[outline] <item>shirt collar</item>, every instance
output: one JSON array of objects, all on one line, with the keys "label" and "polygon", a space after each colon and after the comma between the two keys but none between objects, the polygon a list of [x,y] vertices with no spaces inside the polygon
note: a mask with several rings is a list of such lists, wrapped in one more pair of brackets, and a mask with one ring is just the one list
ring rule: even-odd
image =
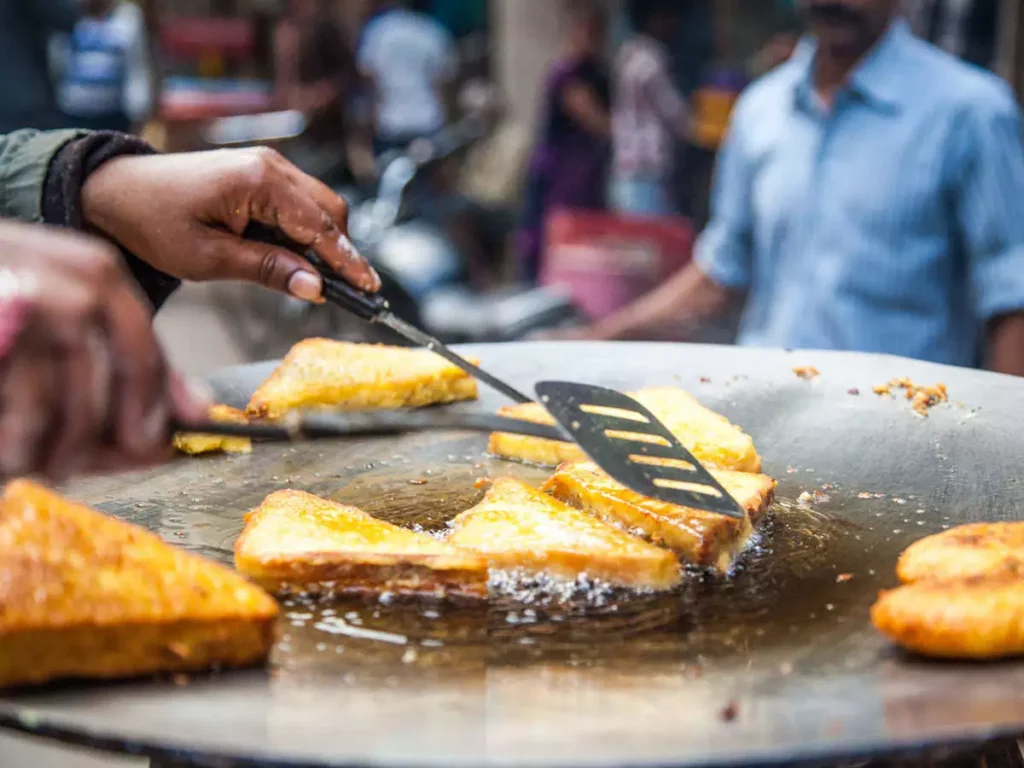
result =
[{"label": "shirt collar", "polygon": [[[901,18],[894,21],[880,39],[851,73],[847,88],[853,93],[861,97],[868,103],[890,111],[901,110],[905,97],[899,88],[899,78],[893,73],[900,61],[902,51],[912,34],[906,21]],[[807,105],[813,102],[813,64],[817,46],[813,38],[805,37],[800,42],[792,57],[798,73],[795,85],[795,96],[799,105]]]}]

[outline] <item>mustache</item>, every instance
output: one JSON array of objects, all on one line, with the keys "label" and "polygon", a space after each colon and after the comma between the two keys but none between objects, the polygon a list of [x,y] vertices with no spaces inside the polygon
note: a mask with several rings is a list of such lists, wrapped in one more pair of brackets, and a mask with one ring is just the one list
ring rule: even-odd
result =
[{"label": "mustache", "polygon": [[808,2],[805,7],[806,18],[812,23],[831,24],[840,24],[862,26],[867,25],[867,19],[863,13],[841,2]]}]

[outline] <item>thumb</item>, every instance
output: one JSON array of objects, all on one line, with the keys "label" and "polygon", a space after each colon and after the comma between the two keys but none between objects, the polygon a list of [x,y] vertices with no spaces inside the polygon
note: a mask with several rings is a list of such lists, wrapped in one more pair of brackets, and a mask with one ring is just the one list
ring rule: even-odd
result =
[{"label": "thumb", "polygon": [[207,235],[214,240],[220,266],[218,277],[253,282],[307,301],[315,301],[321,297],[322,283],[320,276],[304,258],[287,248],[277,245],[243,239],[230,233],[214,231]]}]

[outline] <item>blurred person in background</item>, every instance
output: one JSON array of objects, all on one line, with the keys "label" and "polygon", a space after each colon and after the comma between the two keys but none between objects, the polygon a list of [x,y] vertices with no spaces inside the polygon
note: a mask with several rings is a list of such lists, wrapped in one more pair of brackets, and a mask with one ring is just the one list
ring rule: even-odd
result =
[{"label": "blurred person in background", "polygon": [[613,92],[612,123],[613,157],[610,196],[611,206],[620,213],[650,216],[667,216],[676,212],[672,184],[678,143],[687,141],[689,134],[689,109],[673,78],[672,58],[669,45],[678,35],[679,9],[675,0],[631,0],[628,9],[634,34],[623,43],[613,65]]},{"label": "blurred person in background", "polygon": [[78,18],[77,0],[0,0],[0,134],[24,127],[43,128],[55,128],[64,125],[52,83],[48,49],[53,34],[71,33]]},{"label": "blurred person in background", "polygon": [[289,0],[286,13],[278,22],[274,31],[274,79],[275,99],[280,109],[293,109],[303,113],[307,121],[307,127],[300,142],[295,142],[288,150],[289,158],[306,172],[322,177],[349,163],[347,140],[348,132],[355,129],[353,122],[346,119],[350,102],[359,84],[355,58],[344,29],[336,17],[334,3],[329,0]]},{"label": "blurred person in background", "polygon": [[995,64],[998,41],[999,0],[904,0],[904,10],[915,32],[924,39],[967,62],[990,70]]},{"label": "blurred person in background", "polygon": [[138,6],[126,0],[79,0],[82,14],[69,36],[56,38],[56,56],[58,76],[58,103],[68,125],[85,129],[139,132],[151,113],[153,104],[150,64],[143,13]]},{"label": "blurred person in background", "polygon": [[535,282],[542,260],[544,222],[548,212],[556,208],[600,210],[605,208],[610,134],[610,84],[603,56],[606,34],[606,18],[602,5],[596,0],[569,0],[565,4],[565,29],[560,56],[552,65],[543,87],[543,107],[539,133],[529,164],[523,225],[518,236],[522,278]]},{"label": "blurred person in background", "polygon": [[452,37],[441,24],[420,10],[417,3],[394,0],[372,0],[371,15],[361,31],[357,54],[358,67],[369,88],[369,100],[373,116],[375,152],[379,155],[391,149],[403,148],[418,138],[428,137],[441,129],[448,121],[453,104],[458,67],[458,59]]},{"label": "blurred person in background", "polygon": [[739,102],[718,161],[711,222],[699,240],[694,261],[657,290],[576,336],[583,338],[623,339],[691,328],[717,315],[745,292],[747,301],[739,336],[740,343],[772,347],[852,350],[887,353],[963,366],[985,363],[998,371],[1024,375],[1024,220],[1019,207],[1024,195],[1024,155],[1019,107],[1006,84],[916,38],[898,12],[898,0],[802,0],[812,37],[803,41],[792,58],[748,89]]}]

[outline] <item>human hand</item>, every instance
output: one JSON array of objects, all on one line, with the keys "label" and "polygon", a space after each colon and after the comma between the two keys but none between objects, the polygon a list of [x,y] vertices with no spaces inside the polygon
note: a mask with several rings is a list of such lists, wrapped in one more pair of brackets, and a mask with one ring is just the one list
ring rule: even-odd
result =
[{"label": "human hand", "polygon": [[187,421],[205,418],[208,402],[191,393],[181,377],[169,371],[151,327],[151,318],[120,263],[120,257],[107,243],[34,226],[0,222],[0,477],[7,479],[37,472],[59,481],[75,471],[101,471],[142,466],[169,457],[171,418]]},{"label": "human hand", "polygon": [[320,299],[322,284],[318,273],[300,254],[281,246],[243,239],[242,234],[252,222],[276,229],[292,241],[313,250],[351,284],[372,293],[380,289],[380,278],[350,242],[347,232],[348,205],[323,183],[302,173],[278,153],[265,147],[182,154],[119,157],[104,164],[88,178],[81,195],[86,225],[113,240],[150,265],[174,277],[196,281],[235,279],[256,282],[306,300]]}]

